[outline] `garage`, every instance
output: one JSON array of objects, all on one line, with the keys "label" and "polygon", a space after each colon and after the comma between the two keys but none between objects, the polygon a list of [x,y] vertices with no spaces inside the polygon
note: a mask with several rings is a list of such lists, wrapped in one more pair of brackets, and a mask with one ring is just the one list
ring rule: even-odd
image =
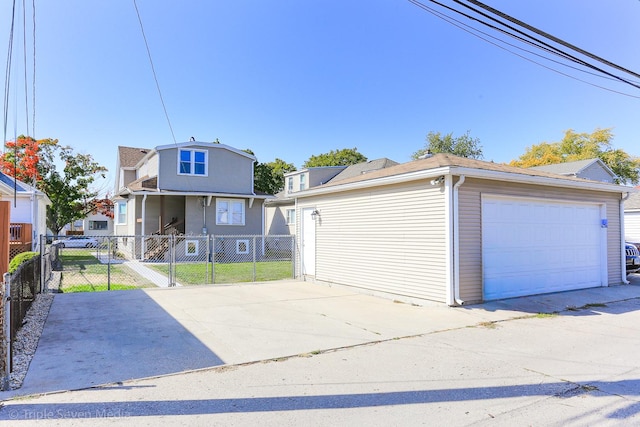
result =
[{"label": "garage", "polygon": [[488,195],[483,195],[481,208],[482,216],[482,243],[483,297],[484,301],[513,297],[603,286],[607,285],[606,235],[606,211],[604,205],[595,203],[569,202],[550,199]]}]

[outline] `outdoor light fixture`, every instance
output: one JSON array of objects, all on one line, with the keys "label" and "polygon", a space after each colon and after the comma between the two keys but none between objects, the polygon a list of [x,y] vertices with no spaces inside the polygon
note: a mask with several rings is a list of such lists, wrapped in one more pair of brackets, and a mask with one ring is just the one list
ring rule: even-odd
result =
[{"label": "outdoor light fixture", "polygon": [[314,209],[311,213],[311,219],[315,221],[317,217],[321,216],[320,215],[319,211],[316,209]]},{"label": "outdoor light fixture", "polygon": [[431,180],[431,182],[430,182],[432,186],[440,185],[443,182],[445,178],[444,176],[441,176],[435,179]]}]

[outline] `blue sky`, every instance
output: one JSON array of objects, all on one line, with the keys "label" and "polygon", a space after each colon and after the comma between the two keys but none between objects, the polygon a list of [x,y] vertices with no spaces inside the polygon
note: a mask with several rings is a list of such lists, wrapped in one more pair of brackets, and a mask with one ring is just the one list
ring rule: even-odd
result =
[{"label": "blue sky", "polygon": [[[162,94],[177,142],[216,140],[240,149],[251,148],[262,163],[280,158],[299,167],[311,155],[353,146],[370,159],[388,157],[402,163],[423,146],[429,130],[462,135],[467,131],[481,141],[485,159],[504,163],[518,157],[533,143],[559,141],[567,129],[588,133],[598,128],[613,128],[615,146],[635,156],[640,155],[640,89],[598,78],[537,59],[544,64],[590,82],[635,96],[629,97],[582,83],[524,60],[460,30],[404,0],[271,0],[197,1],[137,0]],[[79,152],[88,153],[111,170],[104,188],[112,185],[118,145],[149,147],[173,143],[151,70],[133,1],[36,0],[36,138],[54,137]],[[487,4],[633,71],[640,72],[640,0],[540,0],[535,2],[486,0]],[[7,140],[18,134],[27,134],[24,100],[21,16],[15,39]],[[0,4],[1,52],[6,59],[11,10],[10,1]],[[27,13],[28,35],[31,30],[31,11]]]}]

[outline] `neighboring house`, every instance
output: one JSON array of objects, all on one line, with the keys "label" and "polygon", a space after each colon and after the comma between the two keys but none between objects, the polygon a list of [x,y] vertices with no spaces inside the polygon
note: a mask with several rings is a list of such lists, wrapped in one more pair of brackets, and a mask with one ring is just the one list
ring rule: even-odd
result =
[{"label": "neighboring house", "polygon": [[297,217],[297,276],[321,283],[350,286],[397,299],[418,302],[426,300],[455,305],[552,292],[622,284],[626,281],[623,251],[623,231],[621,225],[622,199],[629,187],[442,154],[431,157],[406,163],[331,183],[295,194],[294,200]]},{"label": "neighboring house", "polygon": [[[624,220],[625,240],[631,242],[636,243],[640,243],[640,192],[630,193],[628,198],[624,203]],[[640,187],[636,187],[636,190],[640,190]]]},{"label": "neighboring house", "polygon": [[26,250],[39,250],[39,235],[47,235],[46,220],[46,207],[52,203],[47,195],[34,187],[0,172],[0,200],[11,202],[10,220],[11,226],[10,232],[12,245],[21,246],[15,250],[23,251]]},{"label": "neighboring house", "polygon": [[[119,147],[114,202],[114,233],[118,235],[182,234],[189,235],[257,235],[264,234],[263,204],[268,195],[255,193],[253,187],[255,157],[243,151],[221,144],[192,141],[160,146],[153,149]],[[230,248],[216,248],[216,250],[232,250],[236,247],[241,247],[243,253],[248,250],[244,242],[240,246],[232,239],[223,243]]]},{"label": "neighboring house", "polygon": [[110,217],[103,213],[90,213],[83,221],[83,229],[85,235],[94,236],[108,236],[113,235],[114,229],[114,220]]},{"label": "neighboring house", "polygon": [[600,158],[594,158],[596,159],[591,159],[569,162],[540,166],[530,168],[530,169],[554,173],[562,175],[610,183],[615,183],[616,175]]},{"label": "neighboring house", "polygon": [[265,228],[268,234],[283,235],[294,235],[296,230],[295,225],[296,221],[295,196],[297,192],[361,175],[398,164],[394,161],[386,158],[382,158],[353,165],[307,168],[285,174],[285,190],[275,195],[274,199],[267,200],[265,204]]}]

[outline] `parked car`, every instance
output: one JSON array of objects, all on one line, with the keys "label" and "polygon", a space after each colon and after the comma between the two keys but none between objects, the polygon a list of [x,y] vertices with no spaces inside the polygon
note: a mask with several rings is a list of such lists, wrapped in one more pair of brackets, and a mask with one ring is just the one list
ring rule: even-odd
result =
[{"label": "parked car", "polygon": [[626,262],[626,270],[627,274],[632,273],[637,273],[640,269],[640,253],[637,246],[638,244],[631,243],[625,242]]},{"label": "parked car", "polygon": [[90,248],[97,247],[98,243],[96,239],[91,237],[83,236],[74,236],[67,238],[53,241],[52,244],[58,245],[59,247],[66,248]]}]

